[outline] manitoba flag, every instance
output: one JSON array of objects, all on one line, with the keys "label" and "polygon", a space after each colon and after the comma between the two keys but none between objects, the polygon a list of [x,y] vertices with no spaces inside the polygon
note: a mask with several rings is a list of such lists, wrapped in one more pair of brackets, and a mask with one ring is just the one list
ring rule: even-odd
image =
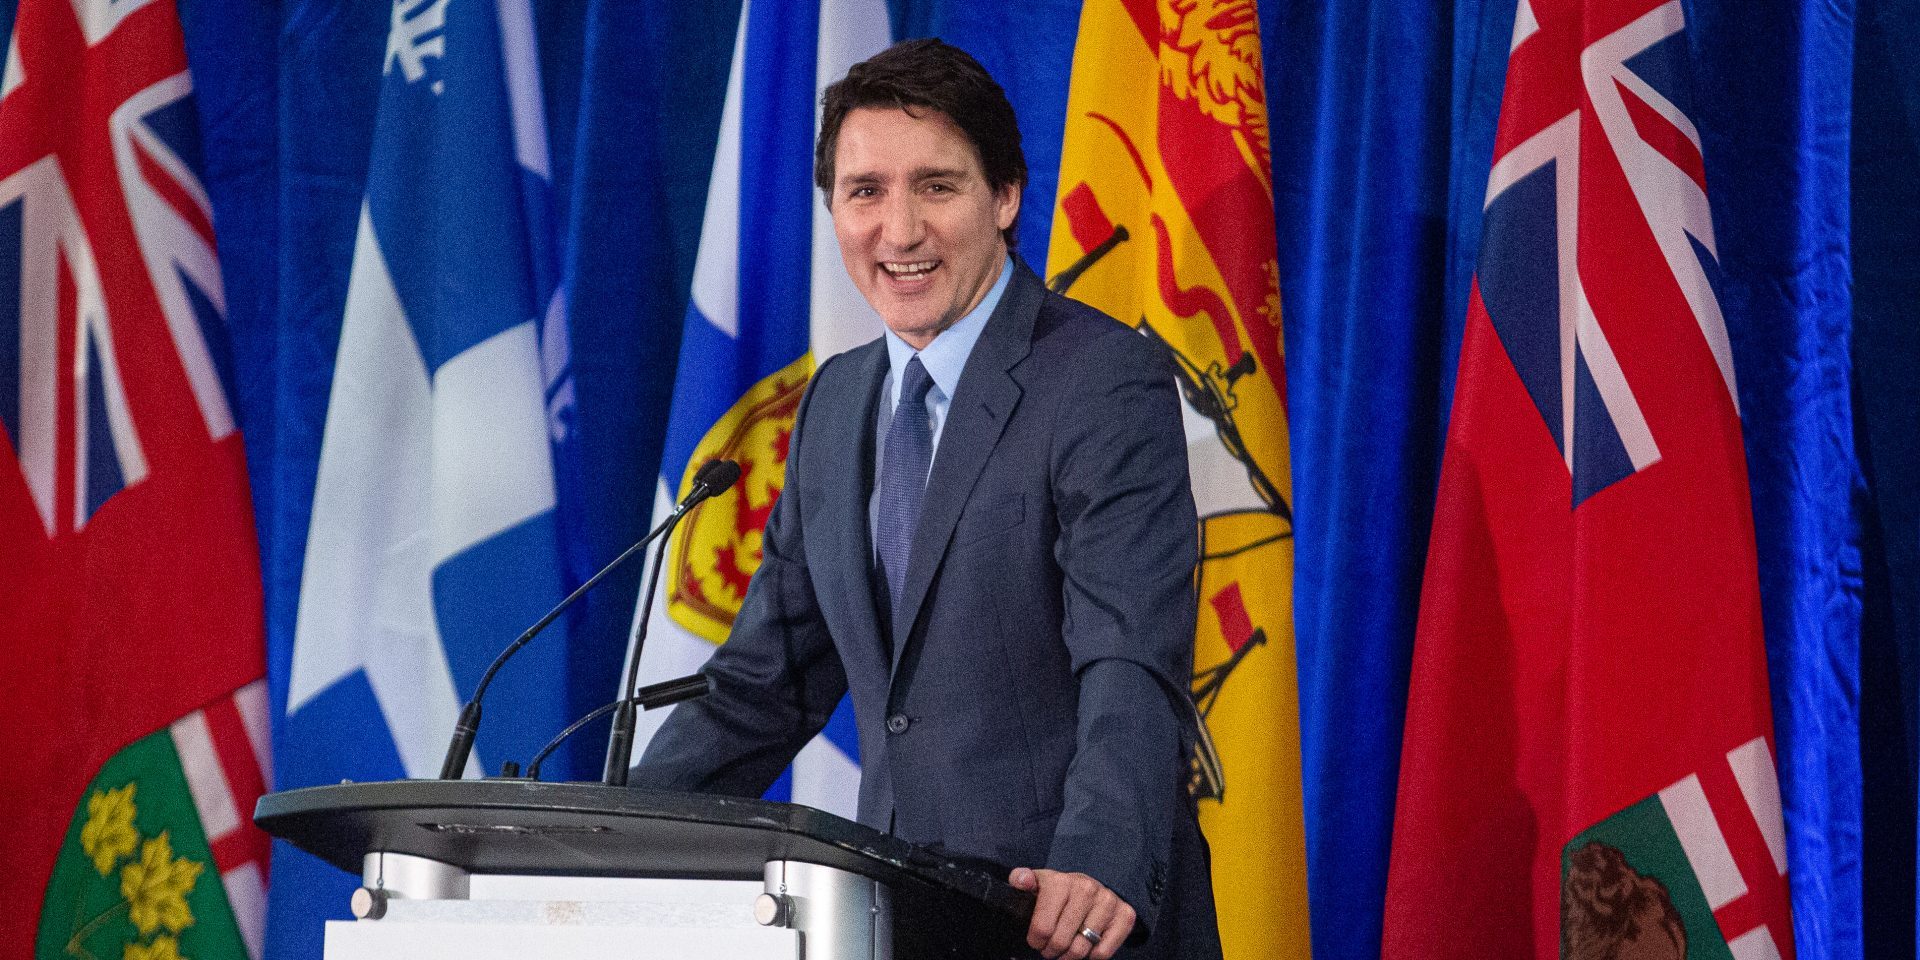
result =
[{"label": "manitoba flag", "polygon": [[48,957],[217,960],[259,955],[267,844],[249,818],[266,779],[261,586],[242,446],[231,409],[225,359],[225,303],[206,193],[199,178],[198,117],[173,0],[22,0],[0,80],[0,500],[0,752],[12,766],[0,786],[0,960]]},{"label": "manitoba flag", "polygon": [[1682,4],[1652,0],[1520,0],[1421,601],[1383,933],[1386,957],[1789,957],[1793,948],[1752,523],[1735,371],[1720,305],[1718,247],[1709,209]]}]

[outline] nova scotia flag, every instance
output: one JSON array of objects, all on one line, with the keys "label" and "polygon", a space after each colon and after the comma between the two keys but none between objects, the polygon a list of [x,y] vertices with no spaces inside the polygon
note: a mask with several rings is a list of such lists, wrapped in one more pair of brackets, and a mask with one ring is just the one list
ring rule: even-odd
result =
[{"label": "nova scotia flag", "polygon": [[[456,714],[494,654],[562,597],[566,581],[556,517],[556,461],[564,462],[571,409],[565,318],[554,266],[551,183],[530,6],[522,0],[394,0],[373,144],[321,452],[289,669],[274,732],[278,787],[436,775]],[[493,687],[469,776],[527,758],[571,717],[564,622],[524,650]],[[271,926],[276,956],[318,957],[321,914],[339,915],[354,880],[282,845],[274,860]],[[556,777],[576,776],[563,755]]]},{"label": "nova scotia flag", "polygon": [[[812,185],[813,146],[823,88],[890,43],[889,15],[885,0],[746,0],[742,8],[692,284],[656,503],[656,517],[665,517],[699,466],[718,456],[740,461],[744,475],[736,487],[692,512],[673,537],[641,665],[642,683],[692,673],[724,642],[759,556],[759,535],[782,484],[785,449],[798,401],[817,360],[880,336],[882,324],[846,275],[824,202]],[[859,765],[850,704],[844,700],[820,736],[807,746],[771,794],[852,818],[857,804]],[[641,714],[641,744],[668,711]]]}]

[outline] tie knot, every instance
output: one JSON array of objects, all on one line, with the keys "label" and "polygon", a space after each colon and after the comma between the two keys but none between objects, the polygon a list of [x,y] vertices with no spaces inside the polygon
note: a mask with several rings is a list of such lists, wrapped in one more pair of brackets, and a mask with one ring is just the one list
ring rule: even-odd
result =
[{"label": "tie knot", "polygon": [[903,372],[899,400],[900,404],[923,403],[933,383],[917,355],[910,358]]}]

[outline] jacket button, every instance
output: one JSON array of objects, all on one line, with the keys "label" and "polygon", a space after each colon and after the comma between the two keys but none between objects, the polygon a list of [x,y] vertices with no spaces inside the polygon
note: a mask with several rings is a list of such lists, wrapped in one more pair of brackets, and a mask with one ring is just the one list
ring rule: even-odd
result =
[{"label": "jacket button", "polygon": [[903,714],[894,714],[887,719],[886,724],[887,730],[891,733],[897,735],[905,733],[910,725],[910,720]]}]

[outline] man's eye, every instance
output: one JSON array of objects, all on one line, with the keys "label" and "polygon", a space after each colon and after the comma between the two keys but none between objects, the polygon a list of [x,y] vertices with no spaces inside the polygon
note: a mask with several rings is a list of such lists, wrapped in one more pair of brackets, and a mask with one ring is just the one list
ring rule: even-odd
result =
[{"label": "man's eye", "polygon": [[876,192],[873,187],[868,186],[854,187],[849,194],[849,198],[864,198],[873,196]]},{"label": "man's eye", "polygon": [[953,192],[950,185],[943,183],[931,183],[926,186],[927,192],[936,193],[949,193]]}]

